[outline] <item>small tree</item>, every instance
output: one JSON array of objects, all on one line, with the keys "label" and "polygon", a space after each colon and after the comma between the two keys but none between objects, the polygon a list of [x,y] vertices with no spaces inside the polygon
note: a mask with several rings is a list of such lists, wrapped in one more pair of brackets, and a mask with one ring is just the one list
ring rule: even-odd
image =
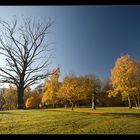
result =
[{"label": "small tree", "polygon": [[80,81],[77,77],[73,75],[70,75],[65,77],[59,90],[58,89],[57,97],[63,99],[61,100],[69,101],[71,103],[71,107],[72,111],[73,111],[75,103],[76,103],[76,101],[80,100]]},{"label": "small tree", "polygon": [[27,109],[32,108],[39,108],[39,105],[41,101],[42,96],[41,95],[41,94],[34,90],[33,92],[32,90],[31,96],[26,100],[25,104],[26,108],[29,108]]},{"label": "small tree", "polygon": [[8,88],[4,88],[3,90],[3,94],[4,100],[5,101],[3,107],[5,109],[11,110],[12,109],[16,109],[17,107],[17,92],[15,87],[11,85],[10,84]]},{"label": "small tree", "polygon": [[90,74],[88,75],[87,75],[83,77],[82,78],[82,83],[81,90],[83,90],[82,93],[83,91],[82,97],[83,95],[85,99],[90,99],[92,103],[92,109],[96,109],[96,98],[98,93],[100,92],[101,84],[100,80],[95,76],[91,74]]},{"label": "small tree", "polygon": [[42,103],[42,104],[49,105],[53,105],[54,108],[55,104],[55,103],[57,99],[56,94],[59,88],[59,81],[58,81],[60,73],[60,69],[58,67],[56,70],[55,68],[52,72],[52,74],[49,81],[49,79],[46,79],[45,84],[44,84],[42,92],[43,92]]}]

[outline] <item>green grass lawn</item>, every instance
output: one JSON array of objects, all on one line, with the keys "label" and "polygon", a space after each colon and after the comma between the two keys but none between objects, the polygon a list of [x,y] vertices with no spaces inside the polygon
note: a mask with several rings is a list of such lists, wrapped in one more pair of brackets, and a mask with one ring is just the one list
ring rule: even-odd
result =
[{"label": "green grass lawn", "polygon": [[23,110],[16,110],[4,111],[0,111],[0,134],[140,134],[140,108],[138,109],[135,108],[131,109],[119,107],[107,107],[105,108],[97,108],[97,110],[93,110],[93,111],[89,108],[76,108],[72,113],[71,109],[55,109]]}]

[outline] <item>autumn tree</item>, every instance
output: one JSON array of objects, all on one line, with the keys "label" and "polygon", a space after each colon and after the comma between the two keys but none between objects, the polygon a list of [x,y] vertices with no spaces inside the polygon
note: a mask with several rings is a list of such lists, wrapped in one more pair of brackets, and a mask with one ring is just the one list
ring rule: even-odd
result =
[{"label": "autumn tree", "polygon": [[39,108],[39,105],[41,102],[42,95],[37,91],[35,90],[34,89],[31,93],[30,97],[26,100],[25,104],[26,108],[29,108],[27,109],[32,108]]},{"label": "autumn tree", "polygon": [[31,96],[31,92],[32,92],[30,87],[27,87],[24,91],[24,97],[23,95],[24,105],[25,105],[26,100]]},{"label": "autumn tree", "polygon": [[117,59],[116,63],[115,61],[115,65],[114,67],[111,71],[111,83],[112,81],[113,90],[109,91],[109,95],[112,96],[110,95],[115,95],[119,93],[123,94],[122,95],[123,100],[124,99],[128,98],[129,108],[132,108],[132,103],[133,97],[138,90],[137,82],[138,74],[138,66],[136,62],[132,59],[131,59],[129,55],[124,55]]},{"label": "autumn tree", "polygon": [[97,77],[91,74],[83,76],[78,77],[72,74],[65,77],[59,90],[57,94],[58,98],[59,98],[65,101],[69,101],[71,104],[72,111],[73,109],[75,104],[80,101],[90,100],[92,104],[92,109],[96,109],[96,96],[99,92],[101,86],[100,81]]},{"label": "autumn tree", "polygon": [[3,107],[5,103],[5,100],[3,96],[3,92],[1,88],[0,97],[0,110],[3,110]]},{"label": "autumn tree", "polygon": [[49,21],[43,20],[38,20],[34,18],[22,18],[22,20],[15,18],[14,18],[10,21],[12,22],[8,21],[0,20],[0,54],[4,56],[6,61],[6,66],[0,68],[0,78],[1,78],[0,82],[3,83],[9,83],[13,84],[17,87],[18,105],[18,109],[22,109],[24,107],[24,103],[23,98],[25,89],[30,86],[37,83],[39,80],[43,79],[48,76],[49,72],[48,71],[48,66],[51,55],[50,54],[50,49],[48,49],[48,43],[46,43],[46,38],[49,32],[50,26],[53,24]]},{"label": "autumn tree", "polygon": [[42,88],[43,95],[42,100],[42,104],[49,105],[53,105],[54,108],[57,99],[56,94],[59,88],[59,81],[58,81],[60,73],[60,69],[58,68],[57,68],[52,71],[52,76],[51,74],[50,79],[47,78],[44,83],[43,90]]},{"label": "autumn tree", "polygon": [[9,87],[3,89],[3,94],[2,94],[4,99],[4,103],[3,108],[6,109],[11,110],[12,109],[16,109],[17,105],[17,94],[16,87],[12,85],[9,85]]},{"label": "autumn tree", "polygon": [[84,98],[85,99],[90,99],[92,104],[92,109],[96,109],[96,99],[100,91],[101,87],[101,83],[100,80],[94,75],[90,74],[88,75],[84,75],[86,76],[82,77],[82,82],[81,80],[82,85],[80,86],[83,93],[81,94]]},{"label": "autumn tree", "polygon": [[77,100],[80,100],[81,95],[80,97],[80,94],[81,90],[79,89],[81,88],[80,85],[80,81],[76,76],[72,75],[69,75],[65,77],[59,90],[57,94],[58,98],[61,98],[62,100],[69,101],[71,104],[72,112],[74,108],[74,106]]}]

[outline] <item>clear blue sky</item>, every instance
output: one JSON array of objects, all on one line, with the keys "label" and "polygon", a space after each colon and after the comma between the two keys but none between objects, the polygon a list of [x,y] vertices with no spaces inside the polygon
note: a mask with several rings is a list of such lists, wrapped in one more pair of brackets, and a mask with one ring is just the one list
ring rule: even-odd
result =
[{"label": "clear blue sky", "polygon": [[[52,32],[49,37],[49,41],[57,42],[53,46],[56,50],[53,56],[51,67],[54,68],[60,64],[61,68],[61,79],[63,79],[64,75],[70,72],[74,72],[78,75],[82,75],[92,73],[96,75],[103,80],[110,75],[110,70],[114,65],[115,60],[121,55],[127,53],[133,58],[140,61],[140,6],[0,6],[0,17],[4,19],[8,19],[15,15],[19,17],[22,15],[27,16],[43,17],[50,18],[55,22],[51,29]],[[1,64],[4,60],[0,60]]]}]

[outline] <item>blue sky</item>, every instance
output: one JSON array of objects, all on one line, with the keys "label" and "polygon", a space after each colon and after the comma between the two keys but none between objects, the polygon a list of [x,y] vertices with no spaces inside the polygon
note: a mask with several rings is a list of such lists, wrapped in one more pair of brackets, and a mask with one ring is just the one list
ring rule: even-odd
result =
[{"label": "blue sky", "polygon": [[[7,20],[11,18],[15,15],[19,17],[22,15],[26,16],[30,16],[51,18],[52,21],[54,21],[54,25],[50,28],[52,32],[48,38],[49,42],[56,42],[52,46],[55,50],[52,61],[51,68],[56,68],[59,64],[61,68],[61,80],[68,73],[74,72],[78,75],[82,75],[92,73],[98,76],[102,80],[109,77],[111,68],[113,67],[116,59],[121,55],[125,54],[129,54],[133,58],[140,61],[140,6],[0,6],[0,18]],[[2,59],[0,59],[1,65],[4,64]]]}]

